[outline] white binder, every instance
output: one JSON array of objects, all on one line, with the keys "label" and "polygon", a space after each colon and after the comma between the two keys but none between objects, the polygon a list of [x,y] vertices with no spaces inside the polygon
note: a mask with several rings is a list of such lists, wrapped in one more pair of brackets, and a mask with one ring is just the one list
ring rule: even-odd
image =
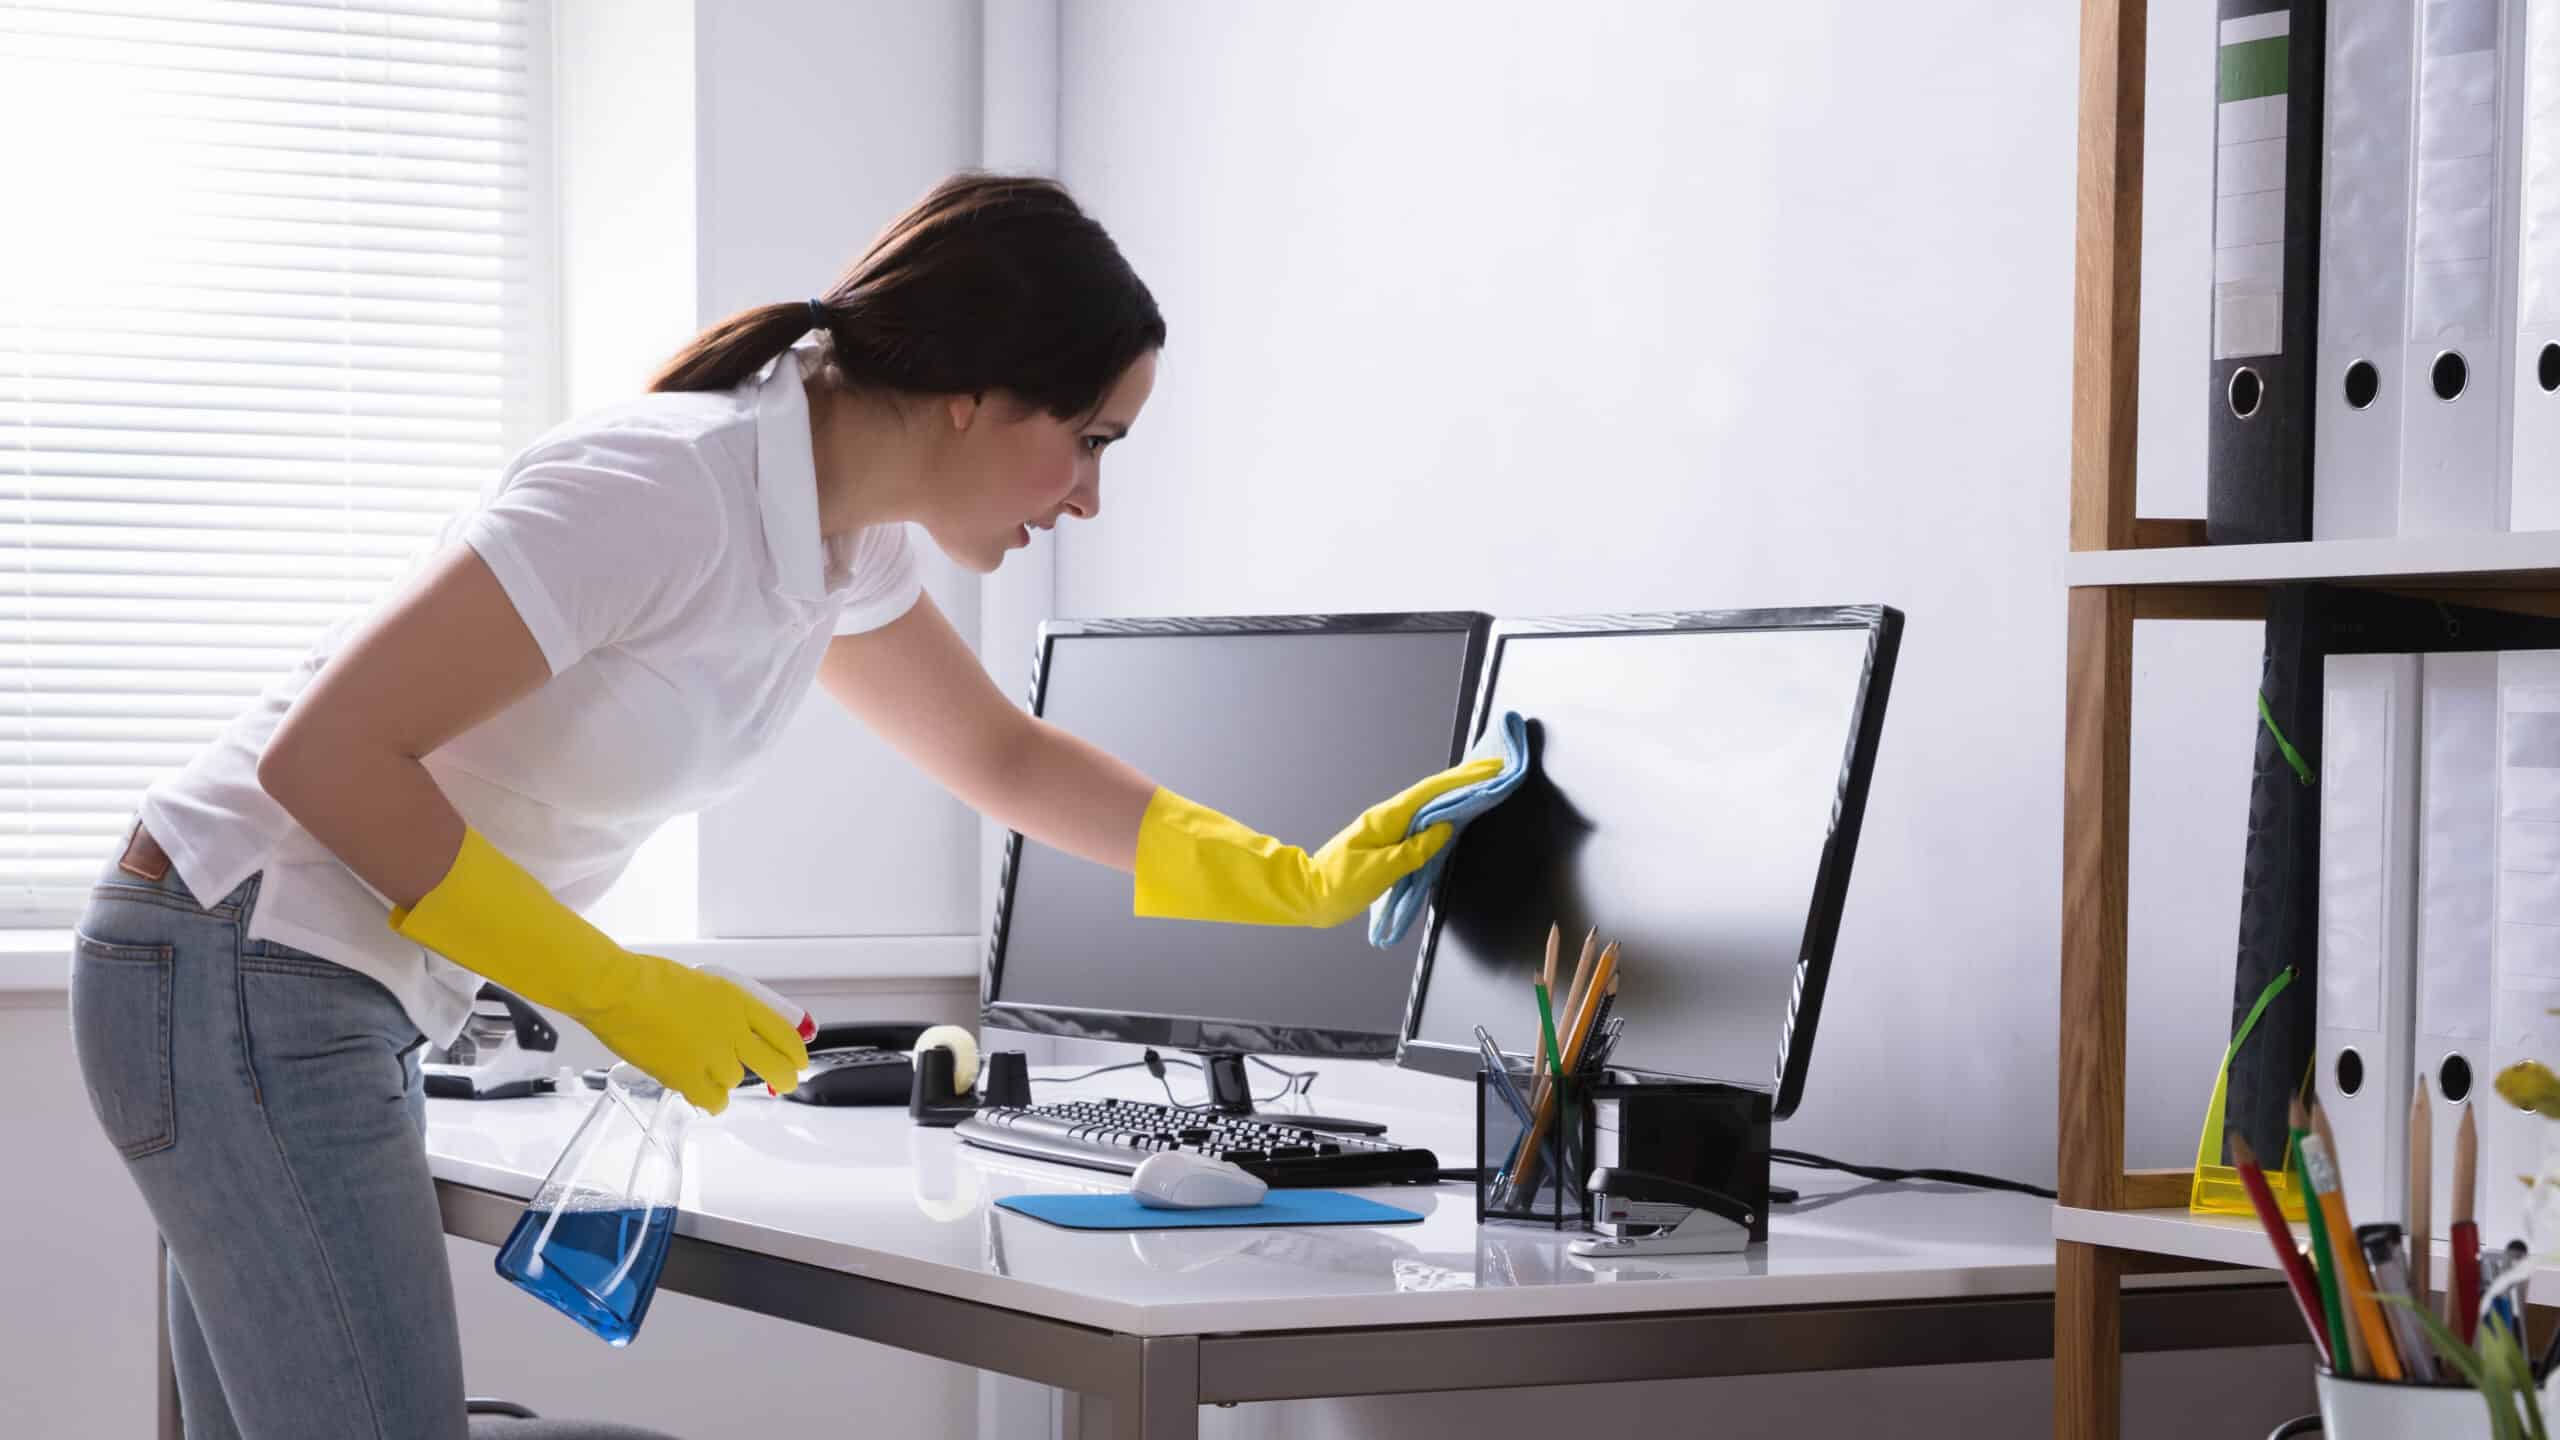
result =
[{"label": "white binder", "polygon": [[2511,528],[2518,530],[2560,529],[2560,4],[2545,2],[2525,5],[2522,43],[2513,47],[2506,78],[2514,100],[2509,112],[2516,117],[2513,174],[2516,219],[2505,237],[2513,269],[2516,321],[2510,356],[2510,424]]},{"label": "white binder", "polygon": [[2403,333],[2407,291],[2416,6],[2408,0],[2328,0],[2324,70],[2322,186],[2314,418],[2313,538],[2389,537],[2399,523]]},{"label": "white binder", "polygon": [[2401,534],[2485,531],[2505,529],[2512,514],[2506,460],[2513,338],[2512,266],[2506,260],[2514,220],[2510,165],[2515,142],[2506,72],[2522,46],[2518,26],[2525,0],[2425,0],[2419,6],[2412,165],[2409,288],[2401,377]]},{"label": "white binder", "polygon": [[2351,1220],[2398,1217],[2406,1194],[2406,1130],[2410,1095],[2416,890],[2420,656],[2413,655],[2331,655],[2325,662],[2322,733],[2315,1087],[2335,1134]]},{"label": "white binder", "polygon": [[[2493,960],[2495,992],[2489,1078],[2507,1066],[2528,1059],[2560,1067],[2560,1017],[2548,1013],[2560,1005],[2560,651],[2518,651],[2501,654],[2498,756],[2497,920]],[[2537,1170],[2549,1121],[2500,1102],[2480,1105],[2479,1222],[2484,1245],[2523,1237],[2524,1178]]]},{"label": "white binder", "polygon": [[2438,1239],[2449,1234],[2453,1151],[2463,1109],[2477,1097],[2488,1096],[2496,885],[2499,655],[2484,653],[2433,653],[2422,657],[2414,1069],[2430,1086],[2432,1231]]}]

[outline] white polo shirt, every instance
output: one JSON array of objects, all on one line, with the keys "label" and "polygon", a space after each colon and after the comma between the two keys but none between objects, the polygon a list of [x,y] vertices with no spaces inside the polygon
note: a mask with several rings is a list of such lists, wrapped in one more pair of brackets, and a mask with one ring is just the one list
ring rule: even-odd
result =
[{"label": "white polo shirt", "polygon": [[[741,786],[805,698],[831,636],[875,629],[906,613],[921,592],[917,568],[903,524],[821,536],[804,376],[820,362],[823,341],[813,336],[729,392],[651,393],[566,422],[538,438],[409,562],[410,575],[457,538],[483,557],[539,645],[551,675],[536,691],[428,754],[422,763],[463,818],[573,910],[593,905],[663,820],[708,806]],[[389,903],[279,807],[255,779],[259,757],[290,707],[343,640],[406,581],[331,626],[292,672],[275,682],[182,769],[148,788],[138,812],[199,904],[216,903],[256,870],[265,872],[248,931],[336,961],[384,983],[432,1044],[448,1045],[464,1024],[479,978],[388,928]]]}]

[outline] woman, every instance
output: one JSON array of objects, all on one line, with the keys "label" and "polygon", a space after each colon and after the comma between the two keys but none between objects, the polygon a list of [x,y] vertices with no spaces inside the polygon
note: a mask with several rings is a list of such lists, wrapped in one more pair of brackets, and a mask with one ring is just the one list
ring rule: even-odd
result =
[{"label": "woman", "polygon": [[169,1323],[189,1435],[455,1437],[464,1432],[460,1347],[436,1203],[423,1150],[419,1050],[457,1035],[482,976],[583,1022],[613,1051],[715,1114],[748,1072],[787,1089],[808,1059],[799,1037],[730,982],[623,948],[580,918],[656,825],[737,788],[814,680],[963,801],[1036,840],[1130,873],[1139,915],[1322,926],[1347,919],[1446,842],[1446,826],[1405,837],[1418,805],[1494,763],[1442,773],[1372,810],[1312,857],[1188,801],[1008,703],[918,584],[903,522],[916,522],[953,560],[983,573],[1060,518],[1098,513],[1100,459],[1145,406],[1166,328],[1152,298],[1099,227],[1050,181],[966,174],[946,181],[886,229],[825,297],[744,311],[699,336],[635,399],[561,425],[533,442],[371,613],[347,619],[182,771],[144,795],[123,853],[104,867],[77,932],[71,995],[76,1048],[95,1112],[143,1192],[170,1250]]}]

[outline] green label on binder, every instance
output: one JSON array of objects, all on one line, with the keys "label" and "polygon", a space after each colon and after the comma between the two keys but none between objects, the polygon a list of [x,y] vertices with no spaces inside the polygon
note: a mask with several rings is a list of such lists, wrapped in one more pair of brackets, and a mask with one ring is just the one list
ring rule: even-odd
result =
[{"label": "green label on binder", "polygon": [[2287,94],[2288,88],[2288,36],[2280,35],[2219,46],[2218,102],[2229,103]]}]

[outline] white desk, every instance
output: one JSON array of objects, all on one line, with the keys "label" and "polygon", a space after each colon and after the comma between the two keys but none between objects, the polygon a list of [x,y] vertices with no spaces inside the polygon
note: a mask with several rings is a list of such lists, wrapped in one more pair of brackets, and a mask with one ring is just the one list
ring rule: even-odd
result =
[{"label": "white desk", "polygon": [[[1930,1187],[1873,1187],[1805,1171],[1780,1171],[1807,1199],[1775,1212],[1769,1243],[1746,1254],[1592,1266],[1566,1254],[1567,1235],[1516,1226],[1477,1227],[1467,1186],[1367,1189],[1378,1200],[1427,1213],[1420,1225],[1104,1233],[1066,1231],[992,1206],[998,1195],[1119,1188],[1116,1177],[987,1152],[909,1123],[902,1108],[821,1109],[749,1094],[694,1131],[684,1207],[662,1286],[1083,1394],[1079,1423],[1100,1433],[1160,1440],[1194,1437],[1201,1403],[2049,1357],[2052,1343],[2053,1206],[2031,1197]],[[584,1095],[519,1101],[431,1103],[429,1147],[448,1233],[500,1243],[592,1098]],[[2279,1343],[2302,1338],[2286,1292],[2270,1272],[2227,1271],[2130,1280],[2122,1320],[2127,1351]],[[1449,1166],[1472,1161],[1470,1120],[1360,1106],[1335,1093],[1327,1110],[1387,1120],[1401,1142],[1431,1144]],[[1080,1083],[1074,1093],[1148,1095],[1141,1073]]]}]

